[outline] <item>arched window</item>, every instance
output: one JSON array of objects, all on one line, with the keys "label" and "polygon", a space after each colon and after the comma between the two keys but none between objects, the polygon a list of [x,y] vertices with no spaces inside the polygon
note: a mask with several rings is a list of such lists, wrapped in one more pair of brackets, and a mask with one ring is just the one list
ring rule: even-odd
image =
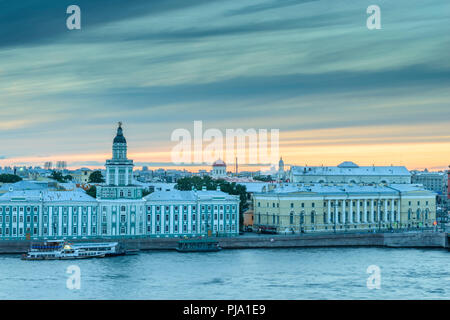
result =
[{"label": "arched window", "polygon": [[408,209],[408,220],[410,220],[411,219],[412,209]]},{"label": "arched window", "polygon": [[294,219],[293,212],[291,212],[290,215],[290,223],[291,225],[294,224]]},{"label": "arched window", "polygon": [[417,209],[416,213],[417,215],[417,219],[420,219],[420,209]]},{"label": "arched window", "polygon": [[314,224],[315,222],[315,213],[313,210],[311,213],[311,224]]}]

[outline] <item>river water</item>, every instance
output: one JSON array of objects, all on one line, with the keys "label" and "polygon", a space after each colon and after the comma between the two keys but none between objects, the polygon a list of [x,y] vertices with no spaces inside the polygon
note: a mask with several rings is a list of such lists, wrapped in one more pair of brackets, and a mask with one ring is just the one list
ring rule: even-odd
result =
[{"label": "river water", "polygon": [[[21,261],[18,255],[0,255],[0,299],[450,299],[450,252],[442,249],[339,248],[293,248],[284,249],[225,250],[213,253],[181,253],[169,251],[152,251],[142,252],[138,255],[96,259],[64,261]],[[369,282],[369,284],[380,283],[380,288],[369,289],[367,285],[368,277],[367,268],[372,265],[379,266],[379,282]],[[67,284],[68,278],[74,276],[66,272],[71,265],[77,266],[80,273],[79,289],[73,287],[77,282],[69,281],[69,289]]]}]

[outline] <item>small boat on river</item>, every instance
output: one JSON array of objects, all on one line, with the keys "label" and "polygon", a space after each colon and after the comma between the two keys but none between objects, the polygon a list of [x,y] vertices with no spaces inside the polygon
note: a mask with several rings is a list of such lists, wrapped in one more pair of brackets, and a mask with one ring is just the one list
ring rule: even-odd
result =
[{"label": "small boat on river", "polygon": [[22,255],[22,260],[63,260],[76,259],[99,258],[129,254],[135,253],[135,250],[122,250],[118,242],[112,242],[104,243],[100,242],[86,243],[81,242],[79,243],[70,243],[63,240],[47,240],[42,243],[32,244],[30,249],[27,254]]}]

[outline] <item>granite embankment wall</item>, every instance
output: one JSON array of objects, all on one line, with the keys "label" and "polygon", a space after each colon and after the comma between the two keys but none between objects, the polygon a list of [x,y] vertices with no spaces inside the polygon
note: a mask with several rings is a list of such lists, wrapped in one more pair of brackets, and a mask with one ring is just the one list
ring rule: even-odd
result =
[{"label": "granite embankment wall", "polygon": [[[277,248],[310,247],[348,247],[353,246],[366,247],[398,247],[421,248],[448,248],[448,233],[425,232],[423,233],[376,233],[354,234],[293,235],[287,236],[286,235],[242,236],[230,238],[218,238],[221,246],[225,249]],[[123,244],[129,248],[138,248],[142,250],[171,250],[176,249],[178,238],[148,238],[146,239],[122,239]],[[26,240],[18,241],[9,240],[5,241],[0,241],[0,253],[22,253],[28,251],[31,241]],[[118,241],[113,239],[99,240],[85,240],[90,242],[97,241]]]}]

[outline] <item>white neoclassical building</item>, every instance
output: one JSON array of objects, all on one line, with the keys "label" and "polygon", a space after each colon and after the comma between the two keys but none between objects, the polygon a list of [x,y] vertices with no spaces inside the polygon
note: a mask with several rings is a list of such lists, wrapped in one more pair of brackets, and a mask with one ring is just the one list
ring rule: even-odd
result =
[{"label": "white neoclassical building", "polygon": [[291,166],[289,176],[290,182],[295,183],[354,183],[375,184],[382,183],[386,184],[399,183],[411,184],[411,175],[405,166],[359,166],[353,162],[349,161],[345,161],[337,166]]}]

